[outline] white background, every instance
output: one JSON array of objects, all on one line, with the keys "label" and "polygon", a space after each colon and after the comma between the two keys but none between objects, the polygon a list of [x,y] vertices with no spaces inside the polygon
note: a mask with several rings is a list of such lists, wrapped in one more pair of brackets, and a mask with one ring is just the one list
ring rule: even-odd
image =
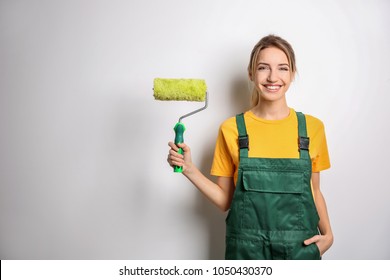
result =
[{"label": "white background", "polygon": [[153,100],[153,78],[202,78],[206,80],[210,96],[208,109],[185,120],[186,128],[185,139],[192,149],[194,162],[208,175],[219,125],[224,119],[248,109],[250,96],[246,70],[250,52],[260,38],[271,33],[282,36],[292,44],[296,52],[299,75],[288,93],[289,106],[320,118],[325,124],[332,167],[321,175],[322,190],[326,198],[336,241],[323,259],[390,259],[389,167],[390,67],[390,0],[285,1],[169,0],[54,1],[0,0],[0,259],[222,259],[224,255],[224,214],[209,203],[182,175],[173,173],[166,161],[168,150],[167,142],[173,139],[173,127],[180,116],[203,105],[195,102],[165,102]]}]

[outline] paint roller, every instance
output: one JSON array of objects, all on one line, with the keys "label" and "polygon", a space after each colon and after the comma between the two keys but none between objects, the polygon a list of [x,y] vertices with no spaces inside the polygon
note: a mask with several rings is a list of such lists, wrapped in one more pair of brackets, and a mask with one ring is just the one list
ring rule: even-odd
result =
[{"label": "paint roller", "polygon": [[[204,106],[180,117],[179,120],[174,127],[175,135],[175,144],[184,143],[184,137],[183,135],[186,128],[182,122],[182,118],[183,119],[199,112],[207,108],[208,104],[208,97],[207,88],[205,80],[199,79],[171,79],[155,78],[153,92],[154,90],[154,98],[157,100],[168,101],[190,101],[205,102]],[[181,166],[174,166],[174,172],[179,172],[180,174],[183,170]],[[179,153],[183,154],[182,148],[179,148]]]}]

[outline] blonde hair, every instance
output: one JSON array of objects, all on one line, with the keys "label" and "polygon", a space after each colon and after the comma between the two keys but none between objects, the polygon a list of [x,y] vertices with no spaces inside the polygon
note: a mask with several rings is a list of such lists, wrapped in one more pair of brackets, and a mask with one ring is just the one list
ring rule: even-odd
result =
[{"label": "blonde hair", "polygon": [[[250,61],[248,67],[248,73],[251,80],[253,81],[253,76],[256,71],[257,66],[257,62],[260,51],[266,48],[273,47],[278,48],[286,54],[290,67],[290,73],[295,74],[296,72],[296,64],[294,51],[291,45],[287,41],[280,37],[271,34],[262,38],[254,47],[251,53],[250,57]],[[259,96],[256,87],[254,87],[252,92],[252,96],[251,105],[252,107],[256,106],[259,100]]]}]

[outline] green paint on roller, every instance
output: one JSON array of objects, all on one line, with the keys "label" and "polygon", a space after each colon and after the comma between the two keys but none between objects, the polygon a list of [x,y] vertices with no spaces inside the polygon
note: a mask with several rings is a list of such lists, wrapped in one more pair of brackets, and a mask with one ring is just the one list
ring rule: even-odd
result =
[{"label": "green paint on roller", "polygon": [[205,80],[199,79],[170,79],[154,78],[154,98],[158,100],[169,101],[169,100],[180,101],[205,101],[206,94],[207,88]]}]

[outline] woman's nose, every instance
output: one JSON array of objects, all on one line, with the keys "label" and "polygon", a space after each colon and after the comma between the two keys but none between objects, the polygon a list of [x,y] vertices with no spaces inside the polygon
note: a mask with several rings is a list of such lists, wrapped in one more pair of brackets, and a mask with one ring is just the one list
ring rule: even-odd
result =
[{"label": "woman's nose", "polygon": [[277,76],[275,72],[276,71],[271,71],[273,70],[269,71],[269,76],[268,74],[267,81],[271,83],[278,81],[277,80]]}]

